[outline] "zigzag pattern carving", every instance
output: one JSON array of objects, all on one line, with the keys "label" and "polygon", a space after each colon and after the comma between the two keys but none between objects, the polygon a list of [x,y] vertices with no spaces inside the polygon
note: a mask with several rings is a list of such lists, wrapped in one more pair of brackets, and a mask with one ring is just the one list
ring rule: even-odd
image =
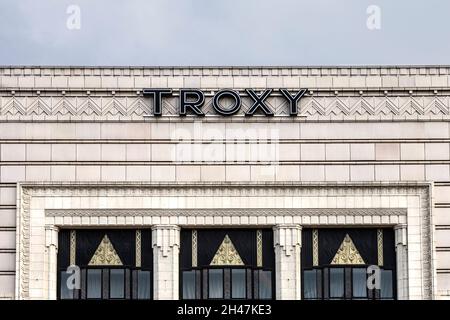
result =
[{"label": "zigzag pattern carving", "polygon": [[[450,96],[431,96],[417,97],[410,96],[406,97],[306,97],[301,100],[299,107],[299,116],[328,119],[333,117],[355,119],[361,118],[366,119],[372,117],[377,119],[397,117],[410,118],[414,119],[419,116],[423,116],[443,118],[450,117]],[[103,118],[141,117],[145,115],[152,115],[153,100],[142,97],[39,97],[0,97],[0,118],[5,117],[9,119],[16,117],[32,116],[36,117],[57,116],[62,119],[74,117],[93,118]],[[267,98],[266,103],[273,111],[276,116],[289,116],[285,99],[276,96]],[[178,115],[178,98],[172,97],[163,100],[163,115]],[[213,110],[211,97],[208,97],[202,109],[207,116],[218,116]],[[244,96],[242,100],[242,106],[237,115],[242,115],[252,106],[252,100]]]}]

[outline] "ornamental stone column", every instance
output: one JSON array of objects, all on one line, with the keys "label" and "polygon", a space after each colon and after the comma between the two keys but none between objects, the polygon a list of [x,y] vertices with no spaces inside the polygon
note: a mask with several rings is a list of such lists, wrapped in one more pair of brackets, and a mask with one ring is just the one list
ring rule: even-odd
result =
[{"label": "ornamental stone column", "polygon": [[276,273],[276,300],[297,300],[301,299],[301,233],[302,227],[297,224],[282,224],[274,226],[274,238]]},{"label": "ornamental stone column", "polygon": [[51,225],[45,225],[45,247],[46,253],[45,257],[47,263],[45,264],[47,281],[47,285],[44,285],[44,289],[46,286],[47,295],[43,294],[50,300],[57,300],[57,272],[58,274],[57,265],[58,239],[58,227]]},{"label": "ornamental stone column", "polygon": [[179,297],[179,258],[180,236],[180,227],[176,225],[155,225],[152,229],[153,264],[154,268],[153,272],[154,278],[153,284],[154,282],[153,296],[155,300],[177,300]]},{"label": "ornamental stone column", "polygon": [[407,224],[399,224],[394,227],[395,235],[396,264],[397,274],[397,300],[406,300],[409,298],[408,281],[408,258],[407,235]]}]

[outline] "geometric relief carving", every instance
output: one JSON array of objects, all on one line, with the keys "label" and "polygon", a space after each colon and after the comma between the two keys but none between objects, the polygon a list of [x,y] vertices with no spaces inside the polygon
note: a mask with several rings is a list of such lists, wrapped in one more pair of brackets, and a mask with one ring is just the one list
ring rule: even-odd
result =
[{"label": "geometric relief carving", "polygon": [[64,116],[69,114],[69,115],[73,116],[77,114],[76,107],[71,103],[71,99],[61,99],[61,100],[57,102],[54,106],[52,110],[52,114],[55,115],[59,115]]},{"label": "geometric relief carving", "polygon": [[101,115],[102,113],[100,103],[99,101],[95,101],[94,99],[88,98],[82,103],[78,109],[78,115],[85,115],[89,116],[94,114],[97,115]]},{"label": "geometric relief carving", "polygon": [[447,102],[447,105],[438,98],[436,98],[427,104],[426,103],[425,111],[423,111],[427,114],[436,115],[449,115],[450,112],[448,104]]},{"label": "geometric relief carving", "polygon": [[69,265],[74,266],[72,265],[76,265],[76,232],[75,230],[71,230],[70,233],[70,259]]},{"label": "geometric relief carving", "polygon": [[335,255],[331,263],[331,264],[336,265],[360,265],[365,263],[359,252],[348,234],[347,233]]},{"label": "geometric relief carving", "polygon": [[378,266],[382,267],[384,263],[383,244],[383,230],[381,229],[377,229],[377,250]]},{"label": "geometric relief carving", "polygon": [[226,265],[244,265],[244,264],[240,256],[228,235],[227,234],[218,249],[210,264],[211,265],[221,266]]},{"label": "geometric relief carving", "polygon": [[13,115],[11,116],[18,115],[25,115],[27,112],[26,108],[18,99],[14,98],[11,99],[11,100],[7,102],[4,106],[0,106],[0,111],[1,109],[2,114],[7,115]]},{"label": "geometric relief carving", "polygon": [[136,242],[135,249],[135,264],[137,268],[140,268],[141,266],[141,242],[142,242],[141,238],[142,238],[141,234],[141,230],[136,230],[135,235]]},{"label": "geometric relief carving", "polygon": [[[39,98],[33,102],[28,108],[27,113],[33,115],[39,115],[43,114],[50,115],[51,113],[51,108],[43,99]],[[47,101],[49,100],[47,97]]]},{"label": "geometric relief carving", "polygon": [[119,115],[125,116],[127,113],[124,106],[117,100],[119,99],[112,99],[111,101],[107,103],[103,109],[103,115],[116,115],[121,114]]},{"label": "geometric relief carving", "polygon": [[318,266],[319,264],[319,255],[318,250],[319,252],[318,243],[318,229],[313,229],[312,232],[312,240],[313,262],[313,266]]},{"label": "geometric relief carving", "polygon": [[107,235],[105,235],[97,248],[88,265],[97,266],[119,266],[123,265],[121,260],[109,239]]},{"label": "geometric relief carving", "polygon": [[197,246],[198,243],[197,230],[192,230],[192,267],[197,267]]},{"label": "geometric relief carving", "polygon": [[263,249],[262,236],[262,232],[261,230],[257,230],[256,235],[256,244],[257,252],[257,267],[262,267],[263,265]]}]

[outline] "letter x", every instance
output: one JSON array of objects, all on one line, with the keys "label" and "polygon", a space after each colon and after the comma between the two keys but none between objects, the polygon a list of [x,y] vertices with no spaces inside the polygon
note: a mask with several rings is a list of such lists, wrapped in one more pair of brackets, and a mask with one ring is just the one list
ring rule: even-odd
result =
[{"label": "letter x", "polygon": [[264,102],[265,99],[272,93],[273,89],[267,89],[259,95],[252,89],[245,89],[245,90],[250,97],[254,100],[254,102],[252,106],[245,114],[247,116],[253,116],[256,111],[260,108],[264,113],[264,114],[268,116],[272,116],[274,115],[272,111]]}]

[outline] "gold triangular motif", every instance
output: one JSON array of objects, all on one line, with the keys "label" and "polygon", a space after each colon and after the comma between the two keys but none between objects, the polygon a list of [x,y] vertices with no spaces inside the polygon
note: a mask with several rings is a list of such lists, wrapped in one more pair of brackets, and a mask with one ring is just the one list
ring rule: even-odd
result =
[{"label": "gold triangular motif", "polygon": [[121,260],[114,248],[107,235],[105,235],[97,248],[88,265],[96,266],[113,265],[119,266],[123,265]]},{"label": "gold triangular motif", "polygon": [[215,254],[210,264],[211,265],[244,265],[244,264],[240,256],[228,235],[226,235],[224,239]]},{"label": "gold triangular motif", "polygon": [[331,264],[344,265],[360,265],[365,263],[359,252],[348,234],[347,233],[335,255],[331,263]]}]

